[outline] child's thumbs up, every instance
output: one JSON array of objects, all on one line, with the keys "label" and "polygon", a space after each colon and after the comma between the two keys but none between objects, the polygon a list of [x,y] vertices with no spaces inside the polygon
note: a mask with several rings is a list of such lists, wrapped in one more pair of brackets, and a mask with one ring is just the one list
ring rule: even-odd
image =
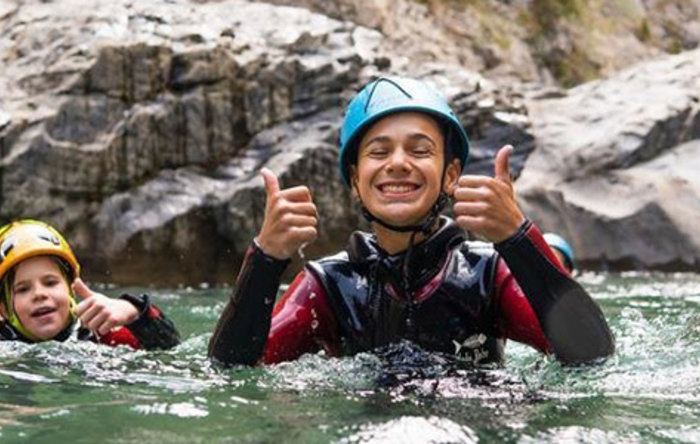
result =
[{"label": "child's thumbs up", "polygon": [[80,278],[76,278],[72,286],[74,292],[79,302],[75,309],[75,315],[79,318],[91,307],[94,301],[93,293],[87,286]]},{"label": "child's thumbs up", "polygon": [[74,293],[80,300],[84,300],[90,298],[93,294],[91,290],[87,286],[80,278],[76,278],[72,286]]},{"label": "child's thumbs up", "polygon": [[92,292],[82,280],[77,278],[73,284],[73,289],[77,298],[81,300],[75,309],[74,313],[79,318],[82,325],[87,328],[101,335],[105,335],[114,327],[126,324],[134,320],[138,317],[139,313],[135,306],[125,300],[113,299],[99,293]]}]

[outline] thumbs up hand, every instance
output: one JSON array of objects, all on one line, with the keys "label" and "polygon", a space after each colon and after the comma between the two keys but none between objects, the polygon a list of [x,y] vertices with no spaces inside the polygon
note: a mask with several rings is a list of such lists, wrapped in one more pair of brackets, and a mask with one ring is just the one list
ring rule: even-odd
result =
[{"label": "thumbs up hand", "polygon": [[135,306],[126,300],[110,298],[99,293],[92,292],[79,277],[72,285],[75,294],[80,301],[75,310],[75,314],[81,322],[82,326],[101,335],[108,333],[112,328],[130,323],[138,318],[139,312]]},{"label": "thumbs up hand", "polygon": [[515,201],[514,190],[509,168],[509,157],[513,150],[513,146],[507,145],[499,150],[496,156],[494,177],[470,175],[461,176],[456,187],[453,192],[454,202],[454,213],[457,224],[463,228],[492,242],[496,243],[504,241],[515,233],[525,219]]},{"label": "thumbs up hand", "polygon": [[317,212],[309,188],[305,186],[299,186],[281,190],[277,176],[270,169],[263,168],[261,172],[265,184],[266,196],[266,205],[263,225],[257,239],[259,245],[266,254],[281,260],[290,258],[303,245],[311,242],[317,238]]}]

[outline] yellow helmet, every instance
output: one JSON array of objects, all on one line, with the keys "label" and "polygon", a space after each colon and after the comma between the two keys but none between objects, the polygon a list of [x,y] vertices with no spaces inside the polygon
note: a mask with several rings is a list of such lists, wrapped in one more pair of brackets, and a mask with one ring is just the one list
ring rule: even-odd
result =
[{"label": "yellow helmet", "polygon": [[[6,274],[16,265],[29,258],[42,255],[51,255],[63,259],[70,269],[65,271],[70,282],[79,276],[80,266],[68,243],[58,231],[49,225],[40,221],[27,219],[10,223],[0,229],[0,281],[4,303],[8,313],[7,321],[21,333],[31,340],[35,339],[22,325],[13,308],[9,283],[5,281]],[[75,299],[71,289],[71,309],[75,304]]]},{"label": "yellow helmet", "polygon": [[71,280],[79,275],[80,266],[68,243],[58,231],[49,225],[39,221],[27,219],[8,224],[0,229],[0,281],[4,278],[5,274],[15,265],[28,258],[41,255],[50,255],[57,256],[65,260],[70,267]]}]

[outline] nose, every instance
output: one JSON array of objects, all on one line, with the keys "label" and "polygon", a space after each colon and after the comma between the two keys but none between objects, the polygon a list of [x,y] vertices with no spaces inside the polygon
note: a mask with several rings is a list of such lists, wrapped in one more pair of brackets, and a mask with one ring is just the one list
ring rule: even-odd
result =
[{"label": "nose", "polygon": [[387,165],[387,172],[406,172],[410,171],[411,165],[409,159],[409,157],[403,147],[399,146],[394,149],[389,158],[389,161]]},{"label": "nose", "polygon": [[38,284],[34,287],[34,290],[32,296],[32,300],[35,301],[40,301],[45,299],[48,298],[48,289],[44,285]]}]

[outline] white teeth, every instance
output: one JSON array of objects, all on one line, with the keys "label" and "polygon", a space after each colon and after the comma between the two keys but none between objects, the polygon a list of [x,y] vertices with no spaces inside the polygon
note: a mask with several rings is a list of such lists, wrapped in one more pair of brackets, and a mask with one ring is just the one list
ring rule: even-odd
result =
[{"label": "white teeth", "polygon": [[382,186],[382,190],[383,192],[394,193],[404,193],[412,191],[415,187],[411,185],[398,185],[390,184],[388,185],[384,185]]}]

